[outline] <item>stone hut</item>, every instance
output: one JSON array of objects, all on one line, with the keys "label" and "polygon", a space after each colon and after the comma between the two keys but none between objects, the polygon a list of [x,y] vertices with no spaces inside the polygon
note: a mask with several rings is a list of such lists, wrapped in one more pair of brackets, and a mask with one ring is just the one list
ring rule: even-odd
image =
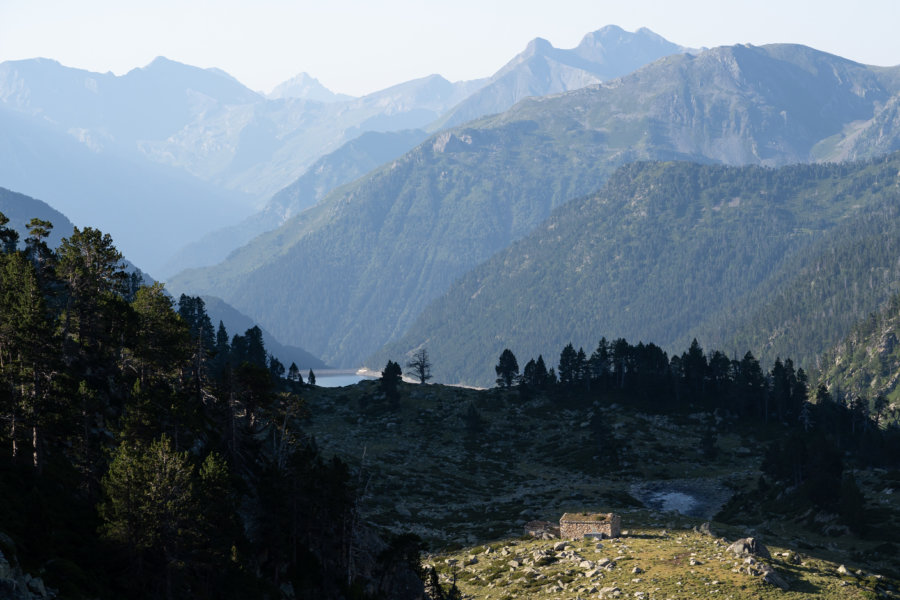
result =
[{"label": "stone hut", "polygon": [[579,539],[587,536],[615,538],[621,536],[621,517],[613,513],[565,513],[560,519],[560,537],[564,539]]}]

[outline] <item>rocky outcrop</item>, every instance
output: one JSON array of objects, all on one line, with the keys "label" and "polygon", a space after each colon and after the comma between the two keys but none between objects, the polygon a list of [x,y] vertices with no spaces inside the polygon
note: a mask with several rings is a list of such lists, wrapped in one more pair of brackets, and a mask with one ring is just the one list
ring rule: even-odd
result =
[{"label": "rocky outcrop", "polygon": [[[14,543],[7,535],[0,533],[0,598],[7,600],[46,600],[56,597],[56,591],[46,587],[42,579],[23,572],[15,558]],[[4,554],[4,548],[10,559]]]}]

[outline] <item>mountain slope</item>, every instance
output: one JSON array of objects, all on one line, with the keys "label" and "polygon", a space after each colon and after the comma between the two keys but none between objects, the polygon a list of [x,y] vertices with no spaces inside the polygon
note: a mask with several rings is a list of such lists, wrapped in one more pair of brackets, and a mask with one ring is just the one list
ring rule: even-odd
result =
[{"label": "mountain slope", "polygon": [[67,217],[44,202],[4,188],[0,188],[0,210],[9,220],[8,226],[20,234],[20,245],[28,235],[28,222],[33,218],[38,218],[53,223],[53,228],[45,241],[52,248],[57,248],[63,237],[68,237],[72,233],[74,225]]},{"label": "mountain slope", "polygon": [[[436,379],[490,386],[494,379],[493,362],[504,348],[512,348],[522,362],[546,353],[571,341],[592,351],[599,337],[653,340],[665,348],[686,347],[695,336],[703,345],[741,354],[749,349],[771,361],[777,356],[808,359],[839,339],[858,317],[883,301],[897,285],[899,250],[874,223],[887,223],[893,237],[900,233],[896,216],[900,206],[900,153],[881,161],[836,165],[799,165],[779,168],[703,166],[684,163],[643,163],[622,167],[600,193],[566,204],[534,232],[459,279],[446,294],[427,308],[403,338],[371,357],[366,364],[377,365],[423,346],[429,349]],[[869,239],[881,254],[859,252]],[[785,280],[802,282],[794,295]],[[860,285],[874,277],[878,282],[874,288]],[[784,303],[785,296],[800,300],[795,304]],[[865,256],[856,265],[849,255]],[[880,269],[893,266],[892,278]]]},{"label": "mountain slope", "polygon": [[428,136],[421,130],[406,130],[397,132],[366,132],[316,161],[300,178],[274,195],[263,210],[248,217],[239,223],[210,233],[175,253],[160,270],[163,277],[176,274],[183,269],[213,265],[225,259],[230,252],[263,233],[276,228],[292,217],[315,204],[329,192],[364,175],[379,166],[404,154]]},{"label": "mountain slope", "polygon": [[33,59],[0,63],[0,100],[7,108],[41,118],[63,131],[80,132],[91,137],[95,146],[113,145],[133,152],[138,141],[146,139],[163,139],[177,132],[193,119],[214,105],[231,105],[257,102],[262,98],[225,73],[214,69],[202,69],[158,57],[145,67],[133,69],[123,76],[97,73],[63,66],[55,60]]},{"label": "mountain slope", "polygon": [[178,167],[227,189],[238,189],[254,195],[260,205],[266,199],[301,176],[314,161],[366,131],[392,131],[424,127],[480,86],[481,81],[452,83],[436,74],[399,84],[363,97],[346,101],[325,103],[303,98],[286,98],[239,104],[213,106],[171,136],[141,143],[141,151],[151,159]]},{"label": "mountain slope", "polygon": [[96,152],[38,117],[22,116],[0,106],[0,185],[45,200],[78,223],[90,223],[113,236],[122,251],[143,268],[153,273],[170,251],[207,232],[239,220],[247,215],[246,198],[239,194],[222,190],[172,168],[149,163],[134,156],[108,149]]},{"label": "mountain slope", "polygon": [[458,125],[485,115],[503,112],[525,97],[550,95],[572,90],[625,75],[662,57],[688,51],[682,47],[667,41],[644,27],[633,33],[627,32],[616,26],[611,25],[586,35],[577,47],[570,49],[558,49],[542,38],[537,38],[529,43],[524,51],[515,57],[496,73],[485,86],[457,105],[430,127],[432,131]]},{"label": "mountain slope", "polygon": [[328,196],[316,206],[232,254],[226,262],[214,268],[183,273],[171,282],[180,288],[218,295],[333,364],[352,366],[405,331],[429,301],[443,293],[456,278],[534,228],[558,205],[599,188],[617,166],[640,159],[685,160],[774,165],[810,160],[822,140],[849,135],[875,119],[891,97],[899,92],[895,70],[875,69],[801,46],[778,45],[761,47],[722,47],[694,55],[668,56],[626,77],[558,96],[523,101],[507,112],[434,136],[403,157]]},{"label": "mountain slope", "polygon": [[[293,362],[305,373],[309,369],[321,369],[327,367],[324,362],[301,348],[281,343],[274,335],[264,328],[261,328],[264,343],[268,353],[277,358],[287,367]],[[241,335],[256,324],[251,318],[239,312],[219,298],[204,295],[203,299],[207,313],[213,325],[216,329],[221,320],[230,336]]]}]

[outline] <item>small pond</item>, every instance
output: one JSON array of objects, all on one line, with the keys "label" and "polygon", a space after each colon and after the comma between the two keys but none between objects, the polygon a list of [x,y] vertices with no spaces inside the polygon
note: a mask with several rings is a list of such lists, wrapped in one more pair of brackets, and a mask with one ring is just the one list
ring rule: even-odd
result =
[{"label": "small pond", "polygon": [[688,480],[679,480],[646,482],[634,485],[631,489],[631,494],[649,508],[659,512],[675,512],[688,516],[706,519],[710,519],[718,512],[731,496],[732,492],[716,481],[700,479]]}]

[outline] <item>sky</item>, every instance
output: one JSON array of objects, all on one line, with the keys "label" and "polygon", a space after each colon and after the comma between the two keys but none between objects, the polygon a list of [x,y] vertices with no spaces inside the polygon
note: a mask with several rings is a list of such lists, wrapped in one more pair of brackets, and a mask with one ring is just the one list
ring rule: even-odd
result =
[{"label": "sky", "polygon": [[490,76],[536,37],[543,37],[559,48],[574,48],[584,34],[612,23],[630,31],[644,26],[673,42],[691,47],[782,42],[801,43],[864,63],[887,66],[900,64],[900,0],[414,0],[0,0],[0,61],[40,57],[52,58],[67,66],[123,74],[160,56],[202,67],[219,67],[255,90],[266,92],[303,70],[334,91],[358,96],[435,72],[452,81]]}]

